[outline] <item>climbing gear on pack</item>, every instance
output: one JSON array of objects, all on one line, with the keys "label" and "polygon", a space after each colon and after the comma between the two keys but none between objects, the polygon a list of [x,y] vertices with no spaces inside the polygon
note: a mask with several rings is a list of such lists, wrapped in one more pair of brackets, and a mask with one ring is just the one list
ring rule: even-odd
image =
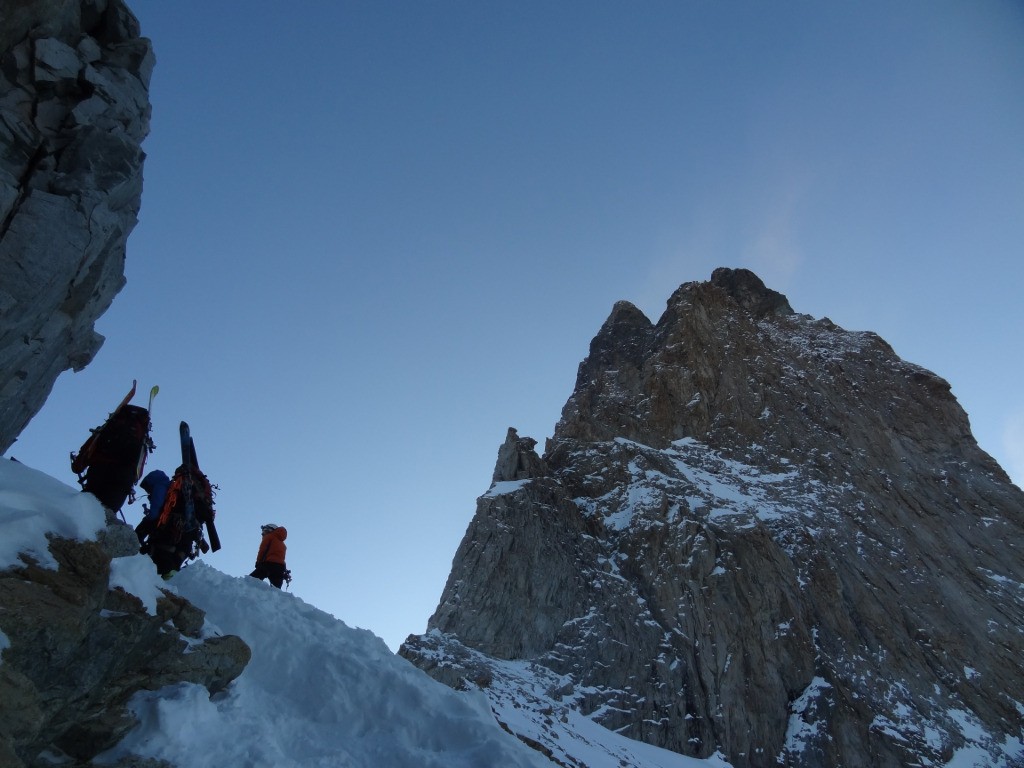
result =
[{"label": "climbing gear on pack", "polygon": [[[77,453],[71,453],[71,468],[78,476],[78,480],[84,491],[91,493],[106,507],[112,511],[120,511],[126,499],[131,503],[135,501],[134,486],[138,482],[140,468],[144,466],[146,455],[156,447],[149,436],[151,425],[149,409],[128,404],[136,392],[137,381],[133,380],[132,388],[103,424],[93,429]],[[150,406],[155,393],[151,391]]]}]

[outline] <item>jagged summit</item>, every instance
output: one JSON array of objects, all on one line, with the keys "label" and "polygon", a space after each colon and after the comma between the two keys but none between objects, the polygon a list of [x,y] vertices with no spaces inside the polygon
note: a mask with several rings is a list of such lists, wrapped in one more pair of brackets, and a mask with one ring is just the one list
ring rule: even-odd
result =
[{"label": "jagged summit", "polygon": [[710,283],[726,292],[742,308],[759,317],[767,315],[786,315],[794,313],[785,296],[766,287],[762,280],[749,270],[743,269],[717,268],[712,273]]},{"label": "jagged summit", "polygon": [[[710,282],[689,282],[679,287],[668,300],[666,309],[656,325],[629,302],[619,301],[593,341],[588,356],[580,366],[575,389],[562,414],[555,437],[598,439],[620,435],[657,445],[688,436],[706,434],[711,426],[709,413],[716,400],[732,396],[730,376],[746,374],[736,366],[729,367],[730,358],[744,358],[747,350],[729,348],[731,338],[741,335],[759,344],[755,331],[758,324],[795,315],[785,296],[769,289],[749,270],[715,269]],[[736,413],[722,416],[735,419]],[[757,414],[747,414],[744,421]]]},{"label": "jagged summit", "polygon": [[[655,326],[631,305],[619,302],[592,343],[589,356],[581,363],[575,387],[556,427],[550,451],[562,440],[604,440],[622,437],[659,448],[689,436],[729,453],[746,453],[753,443],[766,449],[768,461],[781,458],[800,462],[814,446],[851,458],[884,453],[888,463],[924,449],[924,464],[968,457],[984,460],[989,471],[1006,477],[996,463],[980,452],[970,431],[968,419],[943,379],[903,360],[876,334],[845,331],[826,319],[819,320],[794,313],[785,296],[769,289],[750,271],[719,268],[709,282],[684,284],[669,298],[668,307]],[[834,461],[832,475],[845,471]],[[876,402],[879,392],[890,396],[883,402]]]},{"label": "jagged summit", "polygon": [[[536,457],[531,440],[509,430],[496,472],[458,551],[428,635],[408,640],[401,652],[442,681],[471,687],[483,679],[497,711],[504,691],[519,686],[530,668],[543,711],[582,713],[632,738],[701,758],[720,752],[735,766],[866,766],[941,765],[971,750],[1002,766],[1024,758],[1020,725],[1024,612],[1024,495],[973,439],[966,415],[943,378],[901,359],[876,334],[846,331],[829,321],[795,313],[786,299],[748,271],[719,269],[710,281],[683,284],[655,324],[628,302],[618,302],[593,341],[543,457]],[[560,737],[555,725],[543,745],[557,755]]]}]

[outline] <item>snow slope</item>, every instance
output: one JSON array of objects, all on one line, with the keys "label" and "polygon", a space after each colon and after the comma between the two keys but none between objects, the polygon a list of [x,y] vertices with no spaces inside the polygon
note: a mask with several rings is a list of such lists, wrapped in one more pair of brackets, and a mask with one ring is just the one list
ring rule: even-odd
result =
[{"label": "snow slope", "polygon": [[392,654],[383,641],[366,630],[354,629],[287,593],[248,577],[230,577],[200,562],[185,569],[172,580],[174,590],[208,612],[205,632],[241,635],[253,650],[252,662],[225,694],[210,698],[204,687],[187,684],[135,697],[132,706],[143,722],[108,757],[112,759],[127,752],[157,757],[191,768],[238,766],[481,766],[494,759],[507,766],[549,765],[547,761],[495,726],[484,696],[465,696],[434,682],[410,664]]},{"label": "snow slope", "polygon": [[[457,692],[437,682],[389,650],[384,641],[365,630],[355,629],[295,597],[247,576],[231,577],[199,561],[184,569],[169,582],[160,580],[147,557],[135,556],[115,559],[110,582],[138,595],[152,612],[160,588],[170,588],[207,612],[205,633],[238,634],[252,647],[252,660],[244,672],[227,690],[211,698],[204,687],[188,684],[137,694],[129,704],[141,722],[117,747],[96,760],[97,764],[112,763],[128,753],[161,759],[190,768],[378,768],[485,768],[550,768],[554,763],[498,726],[484,692]],[[92,539],[103,526],[103,509],[91,498],[56,480],[14,462],[0,460],[0,570],[16,565],[19,552],[30,552],[54,568],[47,551],[46,532],[77,539]],[[587,720],[561,757],[591,768],[723,766],[722,761],[697,761],[626,739]],[[502,693],[499,715],[520,733],[529,734],[545,726],[544,699],[518,695],[510,688]],[[0,632],[0,652],[9,643]]]}]

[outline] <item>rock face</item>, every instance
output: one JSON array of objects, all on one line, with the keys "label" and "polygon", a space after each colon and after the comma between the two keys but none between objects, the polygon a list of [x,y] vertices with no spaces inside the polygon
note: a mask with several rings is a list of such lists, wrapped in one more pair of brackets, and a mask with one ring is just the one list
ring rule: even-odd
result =
[{"label": "rock face", "polygon": [[718,269],[708,282],[680,286],[656,325],[625,301],[616,305],[580,367],[576,385],[542,459],[512,430],[501,450],[492,488],[481,498],[426,636],[409,638],[401,653],[447,684],[497,689],[505,660],[529,660],[548,685],[546,708],[573,708],[633,738],[699,758],[720,751],[734,766],[889,766],[945,764],[960,750],[972,750],[1002,764],[1024,764],[1020,721],[1024,708],[1024,495],[973,439],[966,416],[942,378],[902,360],[876,334],[852,332],[793,312],[787,300],[746,270]]},{"label": "rock face", "polygon": [[537,455],[535,449],[537,441],[532,438],[520,438],[515,428],[509,428],[505,441],[499,450],[498,458],[492,478],[493,483],[508,481],[513,481],[546,475],[548,471],[542,460]]},{"label": "rock face", "polygon": [[202,684],[215,694],[241,673],[251,656],[248,646],[236,636],[203,636],[204,612],[169,591],[158,601],[156,615],[148,613],[138,598],[119,589],[108,589],[111,556],[137,554],[137,541],[131,528],[114,521],[97,543],[52,539],[49,547],[60,567],[55,572],[27,561],[24,567],[0,572],[0,629],[9,641],[0,664],[0,764],[7,768],[52,765],[58,756],[68,765],[84,765],[97,754],[113,746],[137,723],[124,704],[138,690],[154,690],[183,681]]},{"label": "rock face", "polygon": [[149,41],[140,37],[139,24],[121,0],[15,0],[5,3],[0,18],[0,453],[4,452],[45,401],[58,375],[68,368],[79,370],[92,360],[103,340],[93,326],[124,284],[125,245],[140,208],[144,154],[140,146],[149,128],[148,83],[154,60]]}]

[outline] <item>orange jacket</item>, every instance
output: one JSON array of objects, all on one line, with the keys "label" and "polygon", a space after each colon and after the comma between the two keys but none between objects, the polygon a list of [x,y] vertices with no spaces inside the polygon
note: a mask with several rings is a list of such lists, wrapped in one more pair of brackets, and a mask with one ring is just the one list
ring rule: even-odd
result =
[{"label": "orange jacket", "polygon": [[285,564],[286,546],[284,542],[287,536],[287,531],[285,527],[281,526],[263,535],[256,563],[256,567],[265,562],[272,563]]}]

